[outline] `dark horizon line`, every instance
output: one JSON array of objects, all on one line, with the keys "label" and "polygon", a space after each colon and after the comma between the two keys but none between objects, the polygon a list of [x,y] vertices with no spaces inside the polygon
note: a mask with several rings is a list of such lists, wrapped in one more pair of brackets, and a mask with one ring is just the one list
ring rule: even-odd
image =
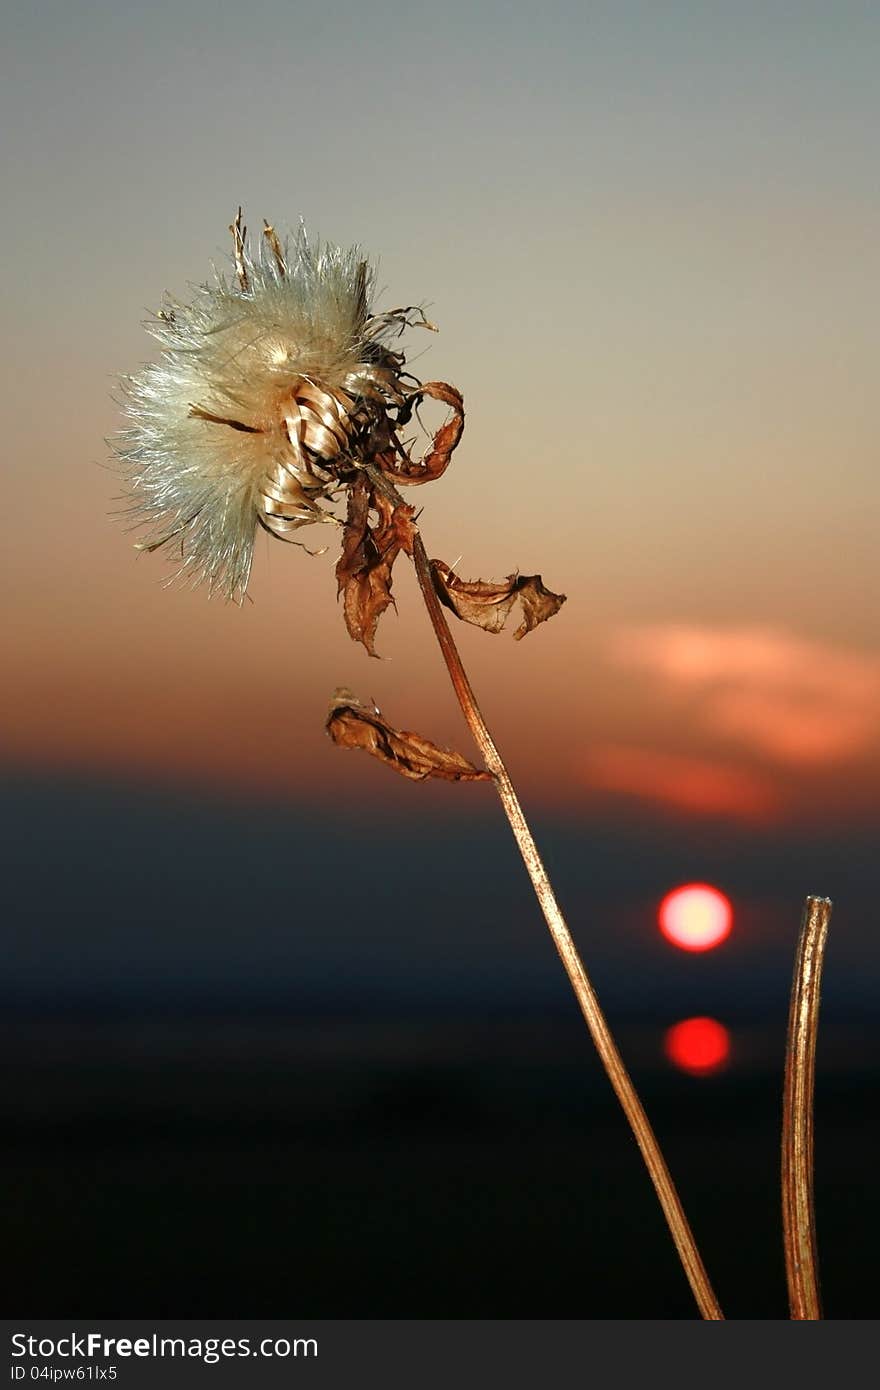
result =
[{"label": "dark horizon line", "polygon": [[[35,766],[0,756],[0,799],[22,789],[66,795],[81,794],[135,799],[157,806],[171,801],[177,810],[203,810],[207,804],[216,815],[272,814],[307,816],[311,822],[337,819],[339,805],[312,789],[299,793],[232,781],[227,784],[205,781],[193,784],[184,776],[153,776],[136,769]],[[748,842],[774,834],[799,845],[817,840],[827,844],[856,838],[880,839],[880,808],[875,822],[861,818],[819,822],[812,819],[793,819],[767,825],[764,821],[748,821],[739,816],[687,811],[680,807],[651,802],[634,796],[598,807],[594,804],[549,806],[545,801],[532,811],[534,822],[560,829],[588,826],[599,832],[634,835],[700,834],[715,840],[721,833],[732,842]],[[436,822],[467,819],[497,821],[508,834],[494,801],[470,801],[464,808],[459,801],[443,803],[436,799],[418,808],[421,816]],[[412,821],[412,812],[399,806],[391,796],[376,798],[390,822]],[[357,807],[361,807],[367,798],[362,784],[357,789]]]}]

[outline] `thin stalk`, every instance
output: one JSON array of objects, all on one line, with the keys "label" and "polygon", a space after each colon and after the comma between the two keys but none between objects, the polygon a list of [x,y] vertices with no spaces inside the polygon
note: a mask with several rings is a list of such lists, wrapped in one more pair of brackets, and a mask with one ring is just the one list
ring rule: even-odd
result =
[{"label": "thin stalk", "polygon": [[796,1320],[817,1320],[822,1318],[819,1287],[813,1182],[814,1164],[814,1082],[822,968],[832,905],[828,898],[808,897],[805,904],[793,978],[789,1017],[783,1107],[782,1156],[782,1208],[785,1261],[791,1319]]},{"label": "thin stalk", "polygon": [[[643,1156],[686,1275],[703,1319],[724,1320],[672,1179],[657,1140],[605,1020],[596,995],[559,906],[507,770],[482,715],[439,600],[423,542],[417,532],[412,553],[421,592],[454,689],[467,724],[489,770],[493,773],[498,793],[548,927],[601,1060]],[[376,488],[392,501],[403,501],[395,488],[378,469],[368,464],[366,470]]]}]

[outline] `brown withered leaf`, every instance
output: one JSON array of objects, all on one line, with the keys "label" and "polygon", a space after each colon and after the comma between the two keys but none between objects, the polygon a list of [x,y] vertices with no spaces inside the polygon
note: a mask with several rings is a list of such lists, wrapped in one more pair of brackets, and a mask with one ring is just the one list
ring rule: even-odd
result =
[{"label": "brown withered leaf", "polygon": [[339,747],[360,749],[369,753],[408,779],[421,781],[431,777],[454,781],[492,780],[492,773],[477,768],[460,754],[440,748],[415,732],[395,730],[374,710],[365,706],[347,690],[339,689],[334,693],[326,727],[331,738]]},{"label": "brown withered leaf", "polygon": [[545,587],[540,575],[525,576],[514,573],[501,582],[479,580],[465,581],[458,577],[450,567],[440,560],[431,560],[431,568],[437,592],[442,602],[464,621],[478,626],[491,633],[498,633],[503,629],[514,605],[519,601],[523,620],[513,635],[518,641],[540,624],[556,614],[566,600],[566,596],[556,594]]},{"label": "brown withered leaf", "polygon": [[[375,656],[374,642],[377,626],[382,613],[393,601],[391,590],[393,564],[401,550],[412,554],[415,509],[404,504],[396,506],[374,492],[367,478],[361,474],[349,487],[347,519],[344,527],[342,551],[336,569],[339,593],[343,595],[344,616],[348,631],[353,640],[362,642],[370,654]],[[370,526],[370,510],[377,512],[378,520],[375,526]]]},{"label": "brown withered leaf", "polygon": [[465,421],[463,399],[458,389],[444,382],[423,383],[408,397],[406,405],[399,415],[399,424],[405,424],[410,417],[413,408],[421,399],[428,397],[450,406],[453,414],[435,433],[429,450],[420,460],[413,460],[404,454],[392,452],[384,454],[380,461],[382,467],[401,485],[417,485],[436,480],[446,471],[453,452],[460,440]]}]

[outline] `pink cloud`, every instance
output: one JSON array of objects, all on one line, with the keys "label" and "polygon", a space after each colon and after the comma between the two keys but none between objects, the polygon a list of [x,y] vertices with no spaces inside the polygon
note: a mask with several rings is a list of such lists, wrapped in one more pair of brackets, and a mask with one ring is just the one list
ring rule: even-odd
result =
[{"label": "pink cloud", "polygon": [[851,706],[800,699],[792,695],[766,693],[759,690],[739,689],[718,693],[705,711],[707,724],[717,732],[734,737],[779,761],[806,764],[831,763],[856,756],[873,741],[878,723],[875,707]]},{"label": "pink cloud", "polygon": [[604,745],[596,748],[589,755],[586,771],[588,783],[598,789],[632,795],[660,802],[686,812],[761,821],[773,819],[780,809],[779,797],[771,783],[759,775],[728,763],[660,752],[623,745]]},{"label": "pink cloud", "polygon": [[608,651],[613,662],[650,673],[676,698],[690,697],[691,718],[696,698],[696,720],[706,729],[733,739],[779,762],[813,764],[836,762],[858,756],[876,741],[880,732],[880,658],[846,651],[768,628],[717,629],[673,624],[627,628],[612,634]]}]

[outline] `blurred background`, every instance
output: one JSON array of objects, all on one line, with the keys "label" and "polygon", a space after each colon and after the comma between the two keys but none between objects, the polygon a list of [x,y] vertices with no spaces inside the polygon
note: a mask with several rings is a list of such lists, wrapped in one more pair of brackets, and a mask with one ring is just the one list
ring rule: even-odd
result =
[{"label": "blurred background", "polygon": [[[469,578],[540,572],[568,604],[524,643],[459,627],[463,656],[521,794],[573,930],[666,1152],[724,1308],[731,1317],[786,1317],[777,1176],[782,1068],[792,961],[805,894],[834,898],[818,1064],[816,1161],[820,1251],[828,1316],[868,1317],[869,1254],[878,1238],[877,842],[880,753],[876,458],[880,197],[876,161],[880,16],[865,4],[448,4],[442,7],[215,0],[47,0],[3,18],[5,253],[3,565],[7,572],[2,734],[4,1239],[18,1313],[34,1316],[693,1317],[693,1307],[636,1151],[591,1047],[490,787],[413,785],[330,746],[322,727],[336,685],[375,699],[391,722],[471,752],[404,560],[373,660],[346,638],[335,598],[334,559],[260,540],[249,602],[238,608],[165,584],[168,561],[134,554],[107,440],[118,427],[118,379],[151,356],[143,318],[226,260],[233,212],[361,245],[379,265],[380,307],[423,301],[441,333],[410,338],[414,371],[464,390],[469,424],[447,475],[418,496],[427,548]],[[669,890],[694,880],[716,886],[733,904],[733,931],[716,949],[686,953],[660,936],[657,907]],[[716,1024],[689,1053],[669,1031],[695,1017]]]}]

